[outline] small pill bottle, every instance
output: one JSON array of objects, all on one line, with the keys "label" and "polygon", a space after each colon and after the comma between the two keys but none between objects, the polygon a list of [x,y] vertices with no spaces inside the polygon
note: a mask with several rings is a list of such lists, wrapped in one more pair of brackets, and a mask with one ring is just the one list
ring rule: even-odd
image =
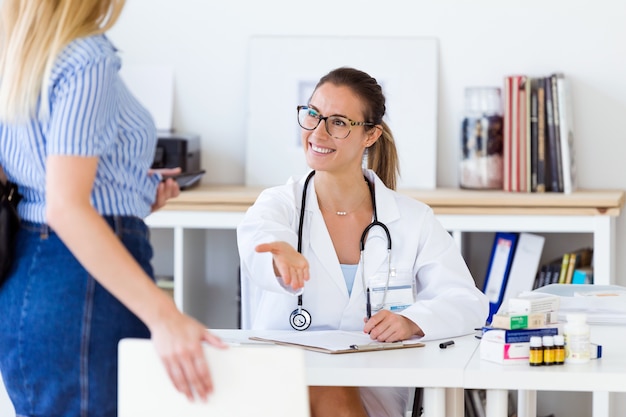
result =
[{"label": "small pill bottle", "polygon": [[563,365],[565,361],[564,335],[556,335],[553,337],[554,345],[554,365]]},{"label": "small pill bottle", "polygon": [[544,365],[550,366],[555,364],[555,352],[554,345],[553,336],[543,336],[542,341],[544,352]]},{"label": "small pill bottle", "polygon": [[544,356],[544,352],[542,342],[542,336],[531,336],[530,340],[530,344],[529,361],[530,366],[539,366],[543,365]]},{"label": "small pill bottle", "polygon": [[590,358],[590,330],[588,325],[586,322],[586,314],[582,313],[571,313],[567,315],[567,322],[564,327],[565,355],[565,363],[580,364],[589,362]]}]

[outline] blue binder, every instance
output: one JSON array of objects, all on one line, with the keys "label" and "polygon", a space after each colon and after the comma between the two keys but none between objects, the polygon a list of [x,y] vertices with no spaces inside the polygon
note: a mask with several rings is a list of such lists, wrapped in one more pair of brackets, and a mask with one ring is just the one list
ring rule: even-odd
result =
[{"label": "blue binder", "polygon": [[518,239],[518,234],[514,233],[496,232],[486,276],[482,291],[486,294],[489,301],[489,315],[486,323],[491,322],[493,316],[499,308],[503,299],[508,278]]}]

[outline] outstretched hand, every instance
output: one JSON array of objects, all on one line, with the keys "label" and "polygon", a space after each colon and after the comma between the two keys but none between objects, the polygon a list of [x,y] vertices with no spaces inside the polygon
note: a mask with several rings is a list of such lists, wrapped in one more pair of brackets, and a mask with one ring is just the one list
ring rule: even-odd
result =
[{"label": "outstretched hand", "polygon": [[364,332],[369,334],[371,339],[383,342],[394,342],[408,339],[414,336],[424,336],[423,332],[419,326],[409,319],[401,315],[393,313],[387,310],[380,310],[369,319],[365,318]]},{"label": "outstretched hand", "polygon": [[274,268],[276,275],[281,278],[286,285],[291,286],[292,289],[297,290],[304,287],[304,283],[309,280],[309,267],[308,262],[305,257],[286,242],[280,241],[275,242],[260,244],[255,248],[256,252],[263,253],[268,252],[272,253]]}]

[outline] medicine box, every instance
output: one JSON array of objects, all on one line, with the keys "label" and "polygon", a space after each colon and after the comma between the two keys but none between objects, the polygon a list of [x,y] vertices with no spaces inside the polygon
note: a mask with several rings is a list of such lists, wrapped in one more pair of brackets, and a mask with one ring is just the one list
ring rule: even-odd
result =
[{"label": "medicine box", "polygon": [[522,297],[508,299],[508,312],[518,314],[528,314],[540,312],[545,312],[558,311],[560,306],[560,298],[557,296],[540,293],[530,293]]},{"label": "medicine box", "polygon": [[527,314],[513,313],[502,313],[494,315],[491,322],[491,327],[510,330],[521,329],[531,329],[545,327],[546,325],[553,324],[558,322],[558,313],[555,311],[550,311],[548,312],[540,312]]},{"label": "medicine box", "polygon": [[480,345],[480,355],[481,359],[502,364],[511,364],[528,363],[529,359],[530,346],[530,342],[510,343],[503,343],[500,341],[482,339]]}]

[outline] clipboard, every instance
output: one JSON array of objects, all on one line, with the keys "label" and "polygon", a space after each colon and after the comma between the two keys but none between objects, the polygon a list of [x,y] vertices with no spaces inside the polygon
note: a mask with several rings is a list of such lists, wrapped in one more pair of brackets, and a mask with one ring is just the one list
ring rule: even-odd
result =
[{"label": "clipboard", "polygon": [[248,339],[252,340],[273,343],[279,345],[296,347],[317,352],[332,354],[337,354],[380,351],[422,347],[426,345],[416,338],[395,342],[380,342],[372,340],[369,335],[358,331],[325,330],[321,331],[310,331],[282,333],[273,334],[269,333],[263,336],[252,336]]}]

